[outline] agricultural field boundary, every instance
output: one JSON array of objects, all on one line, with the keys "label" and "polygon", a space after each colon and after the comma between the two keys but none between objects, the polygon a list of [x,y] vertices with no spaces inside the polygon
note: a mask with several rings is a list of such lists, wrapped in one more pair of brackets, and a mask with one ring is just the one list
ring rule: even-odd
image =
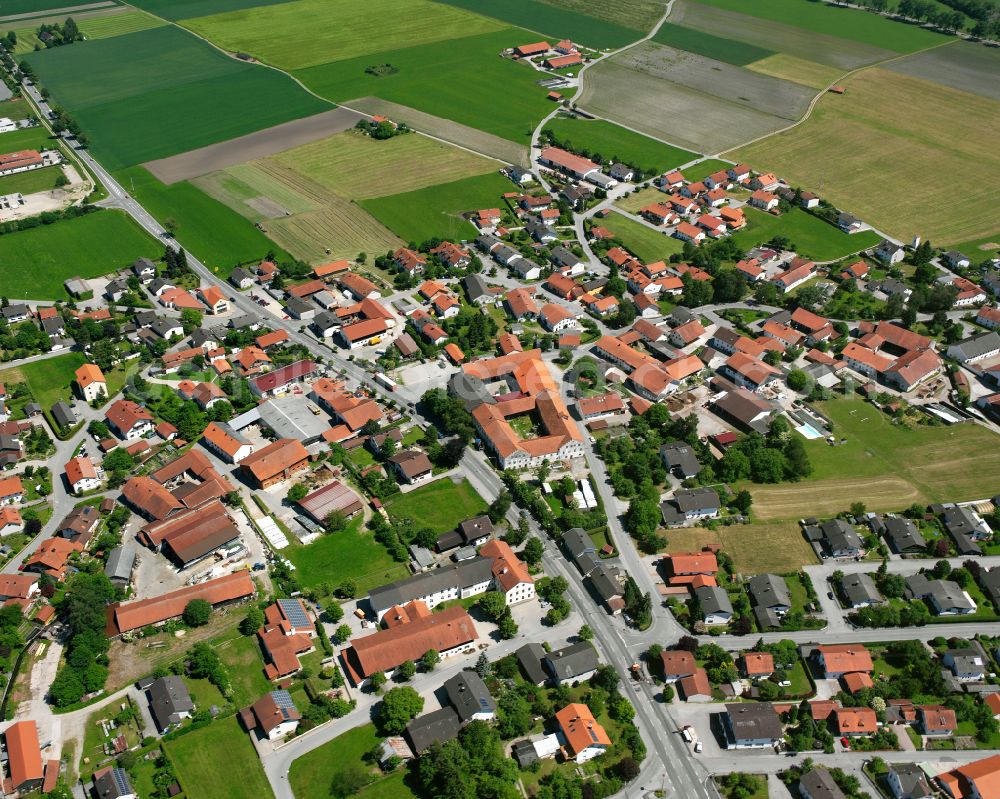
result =
[{"label": "agricultural field boundary", "polygon": [[345,107],[339,107],[315,115],[287,122],[239,137],[142,164],[162,182],[167,185],[197,177],[248,161],[259,159],[318,140],[349,129],[366,116]]}]

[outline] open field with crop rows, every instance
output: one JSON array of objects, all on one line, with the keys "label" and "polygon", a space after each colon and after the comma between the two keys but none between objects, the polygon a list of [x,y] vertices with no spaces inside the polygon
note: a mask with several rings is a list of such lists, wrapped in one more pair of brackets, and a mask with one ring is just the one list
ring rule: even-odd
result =
[{"label": "open field with crop rows", "polygon": [[79,122],[91,140],[91,149],[107,168],[115,169],[182,152],[329,109],[329,105],[300,90],[284,75],[261,67],[237,62],[176,27],[166,26],[26,55],[42,83]]},{"label": "open field with crop rows", "polygon": [[544,0],[547,4],[618,24],[630,29],[647,33],[664,12],[664,4],[655,0]]},{"label": "open field with crop rows", "polygon": [[713,35],[667,22],[663,24],[653,39],[656,42],[728,63],[742,66],[774,55],[774,51],[743,42]]},{"label": "open field with crop rows", "polygon": [[270,5],[282,0],[136,0],[131,4],[169,20],[173,21],[224,13],[232,11]]},{"label": "open field with crop rows", "polygon": [[163,26],[163,21],[142,11],[122,11],[124,12],[90,17],[78,20],[79,27],[88,39],[103,39]]},{"label": "open field with crop rows", "polygon": [[[794,129],[727,154],[761,169],[772,169],[795,184],[819,188],[827,199],[904,241],[917,233],[941,246],[992,236],[1000,231],[995,209],[995,186],[1000,177],[1000,155],[996,152],[994,132],[1000,124],[1000,102],[880,68],[860,72],[848,79],[846,95],[825,95],[808,120]],[[954,185],[964,186],[962,203],[933,202],[922,192],[885,190],[898,174],[946,174]]]}]

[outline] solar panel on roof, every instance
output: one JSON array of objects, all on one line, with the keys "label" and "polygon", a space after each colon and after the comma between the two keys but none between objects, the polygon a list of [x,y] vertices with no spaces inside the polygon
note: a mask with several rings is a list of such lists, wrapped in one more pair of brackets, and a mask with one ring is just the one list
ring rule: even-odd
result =
[{"label": "solar panel on roof", "polygon": [[484,710],[490,710],[489,702],[485,698],[479,697],[479,703],[480,707]]},{"label": "solar panel on roof", "polygon": [[126,773],[123,769],[117,768],[113,768],[112,775],[117,791],[122,795],[127,795],[133,793]]},{"label": "solar panel on roof", "polygon": [[280,709],[297,709],[290,694],[287,690],[274,690],[271,695],[276,706]]},{"label": "solar panel on roof", "polygon": [[594,743],[598,743],[599,739],[595,732],[593,728],[588,728],[589,735]]},{"label": "solar panel on roof", "polygon": [[279,599],[278,602],[283,613],[294,628],[309,628],[311,624],[299,601],[294,599]]}]

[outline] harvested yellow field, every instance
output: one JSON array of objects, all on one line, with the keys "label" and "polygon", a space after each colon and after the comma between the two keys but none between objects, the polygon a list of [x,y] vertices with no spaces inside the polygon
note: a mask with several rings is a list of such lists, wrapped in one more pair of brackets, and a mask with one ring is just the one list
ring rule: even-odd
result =
[{"label": "harvested yellow field", "polygon": [[280,153],[267,159],[299,173],[340,196],[361,199],[397,194],[495,171],[499,168],[497,162],[413,133],[379,141],[352,130]]},{"label": "harvested yellow field", "polygon": [[790,81],[819,90],[824,89],[837,80],[844,74],[843,70],[803,59],[784,53],[778,53],[747,65],[747,69],[763,74]]},{"label": "harvested yellow field", "polygon": [[361,252],[380,254],[406,244],[360,207],[348,201],[337,198],[334,202],[321,210],[270,221],[265,224],[269,236],[278,244],[299,258],[310,263],[315,263],[331,259],[354,258]]},{"label": "harvested yellow field", "polygon": [[711,530],[704,528],[688,528],[665,531],[669,542],[666,551],[670,553],[698,551],[707,545],[717,545],[732,557],[737,571],[746,574],[755,574],[767,572],[785,573],[799,570],[804,565],[816,563],[817,559],[811,547],[805,540],[798,525],[794,522],[776,523],[757,523],[747,525],[738,525]]},{"label": "harvested yellow field", "polygon": [[[792,183],[819,189],[828,200],[904,241],[917,234],[940,246],[988,237],[1000,231],[995,202],[995,187],[1000,179],[1000,154],[995,145],[996,131],[1000,125],[1000,102],[884,69],[874,68],[853,75],[845,81],[846,95],[824,95],[809,119],[793,129],[727,153],[730,158],[776,172]],[[960,202],[947,202],[926,191],[907,189],[906,178],[927,175],[944,175],[949,186],[962,186]]]},{"label": "harvested yellow field", "polygon": [[805,516],[830,516],[842,511],[853,502],[860,501],[866,504],[869,511],[884,511],[899,510],[917,502],[927,503],[928,499],[918,487],[902,477],[886,475],[882,477],[832,479],[773,485],[747,485],[754,499],[752,513],[757,517],[770,520],[777,519],[796,520]]}]

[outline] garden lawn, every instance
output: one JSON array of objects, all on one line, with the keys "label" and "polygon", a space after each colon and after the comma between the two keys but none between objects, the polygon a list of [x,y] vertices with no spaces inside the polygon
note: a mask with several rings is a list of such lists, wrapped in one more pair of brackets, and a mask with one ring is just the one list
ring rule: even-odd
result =
[{"label": "garden lawn", "polygon": [[944,35],[913,25],[904,24],[864,11],[834,6],[825,2],[812,2],[806,0],[715,0],[698,0],[703,4],[797,27],[815,33],[838,37],[902,53],[908,53],[948,41]]},{"label": "garden lawn", "polygon": [[410,518],[419,527],[427,527],[440,534],[455,529],[460,522],[486,512],[487,505],[466,480],[456,483],[447,477],[428,484],[407,493],[396,495],[385,505],[391,517],[398,519]]},{"label": "garden lawn", "polygon": [[735,166],[733,162],[717,159],[707,159],[682,170],[686,179],[690,182],[697,182],[702,180],[715,172]]},{"label": "garden lawn", "polygon": [[296,0],[188,20],[182,24],[226,50],[248,52],[260,60],[290,70],[419,45],[443,43],[451,39],[491,32],[504,27],[501,22],[448,5],[427,0],[368,0],[364,4],[348,0]]},{"label": "garden lawn", "polygon": [[[329,787],[335,783],[339,774],[344,770],[359,766],[367,773],[374,770],[364,758],[366,754],[382,741],[373,724],[369,723],[355,728],[316,748],[293,761],[288,777],[291,786],[297,799],[330,799],[334,795]],[[383,778],[372,776],[380,780],[364,788],[353,795],[365,799],[411,799],[415,796],[406,784],[406,769],[402,768]]]},{"label": "garden lawn", "polygon": [[30,53],[25,56],[46,88],[64,109],[73,115],[89,138],[92,152],[108,169],[118,169],[222,141],[330,109],[328,104],[302,90],[281,72],[235,60],[174,25],[161,27]]},{"label": "garden lawn", "polygon": [[[504,49],[537,40],[537,35],[519,28],[507,28],[494,32],[450,40],[447,44],[426,44],[387,51],[297,70],[293,74],[318,95],[340,102],[371,95],[488,132],[521,144],[528,144],[535,125],[553,109],[544,89],[535,84],[539,74],[527,66],[498,56]],[[394,74],[375,76],[364,73],[367,66],[390,63],[399,70]],[[454,76],[470,76],[471,81]]]},{"label": "garden lawn", "polygon": [[216,652],[227,669],[233,689],[232,704],[237,708],[244,707],[254,702],[274,687],[266,678],[263,671],[264,665],[259,644],[256,636],[241,636],[220,643],[216,648]]},{"label": "garden lawn", "polygon": [[743,249],[749,249],[776,236],[783,236],[789,239],[798,253],[817,261],[827,261],[836,260],[876,245],[882,238],[871,230],[848,234],[799,208],[794,208],[778,217],[753,208],[746,207],[747,224],[745,228],[733,234],[732,238]]},{"label": "garden lawn", "polygon": [[682,252],[683,244],[680,240],[666,234],[658,232],[640,223],[616,213],[612,213],[599,222],[603,226],[610,230],[621,240],[625,247],[641,260],[648,263],[666,259],[672,254]]},{"label": "garden lawn", "polygon": [[498,207],[502,194],[512,189],[512,184],[497,172],[432,186],[413,191],[359,201],[359,205],[405,241],[421,242],[432,238],[471,239],[476,236],[475,227],[460,215],[482,208]]},{"label": "garden lawn", "polygon": [[[197,709],[208,711],[213,705],[220,708],[227,703],[220,690],[206,678],[195,679],[188,677],[184,677],[184,682]],[[250,701],[255,701],[259,696]],[[244,706],[250,703],[243,703]]]},{"label": "garden lawn", "polygon": [[25,364],[18,367],[0,371],[0,381],[8,385],[18,382],[25,382],[37,402],[47,409],[60,400],[68,400],[72,394],[72,383],[75,378],[75,370],[87,360],[82,353],[73,352]]},{"label": "garden lawn", "polygon": [[54,189],[57,178],[63,173],[59,167],[44,167],[42,168],[0,177],[0,196],[15,193],[20,193],[25,195]]},{"label": "garden lawn", "polygon": [[189,799],[242,799],[249,796],[264,799],[274,796],[249,736],[240,727],[234,715],[165,743],[163,747],[174,767],[180,784]]},{"label": "garden lawn", "polygon": [[823,440],[803,441],[814,470],[809,478],[798,483],[777,485],[746,485],[754,497],[753,514],[772,519],[796,519],[811,515],[824,516],[844,510],[853,501],[866,502],[869,511],[901,510],[915,502],[923,504],[946,501],[968,501],[996,494],[996,475],[1000,469],[1000,438],[977,425],[933,426],[915,425],[910,429],[899,427],[873,406],[859,400],[839,399],[816,405],[834,421],[833,432],[837,439],[846,438],[846,442],[833,448]]},{"label": "garden lawn", "polygon": [[654,41],[676,48],[739,66],[743,66],[773,55],[773,51],[750,44],[705,33],[694,29],[668,23],[664,23],[653,38]]},{"label": "garden lawn", "polygon": [[697,154],[658,141],[605,120],[588,120],[572,117],[557,117],[548,122],[544,128],[552,131],[556,139],[575,152],[585,150],[592,154],[600,154],[603,160],[620,161],[636,167],[649,174],[666,171],[696,158]]},{"label": "garden lawn", "polygon": [[[586,9],[577,8],[571,11],[540,0],[442,0],[447,4],[494,17],[508,23],[521,26],[530,30],[540,32],[555,39],[567,38],[589,47],[600,49],[616,49],[641,39],[644,33],[617,24],[618,20],[599,19],[586,13]],[[520,44],[527,44],[534,40],[525,40]]]},{"label": "garden lawn", "polygon": [[344,530],[326,535],[306,546],[290,548],[284,552],[288,558],[296,567],[295,576],[303,587],[312,588],[325,584],[332,590],[347,580],[354,580],[360,593],[365,593],[368,589],[382,585],[407,576],[407,571],[404,565],[394,562],[383,546],[375,542],[371,534],[361,529],[361,517],[356,517]]},{"label": "garden lawn", "polygon": [[134,222],[122,212],[114,210],[100,210],[86,215],[0,236],[0,261],[4,266],[0,271],[0,294],[11,299],[68,299],[62,283],[72,277],[94,278],[125,267],[141,256],[157,258],[162,254],[162,248]]},{"label": "garden lawn", "polygon": [[222,203],[210,197],[191,183],[181,182],[166,186],[141,166],[115,173],[115,178],[162,224],[171,219],[176,222],[176,239],[215,272],[227,277],[234,264],[262,259],[270,251],[274,251],[279,261],[291,258],[249,221]]}]

